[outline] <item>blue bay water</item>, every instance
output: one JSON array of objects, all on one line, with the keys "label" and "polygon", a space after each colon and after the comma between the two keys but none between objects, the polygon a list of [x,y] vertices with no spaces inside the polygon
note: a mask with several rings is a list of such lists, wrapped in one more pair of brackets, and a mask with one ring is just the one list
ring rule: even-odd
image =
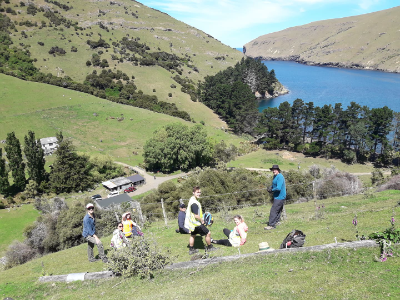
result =
[{"label": "blue bay water", "polygon": [[371,108],[378,108],[386,106],[397,112],[400,112],[400,74],[379,72],[379,71],[360,70],[336,68],[309,66],[293,62],[281,61],[263,61],[269,70],[274,69],[277,78],[291,93],[273,99],[260,101],[259,106],[260,111],[268,107],[278,107],[280,103],[287,101],[292,104],[295,99],[299,98],[306,102],[314,102],[314,106],[321,106],[328,104],[342,103],[344,110],[353,101],[363,106],[365,105]]}]

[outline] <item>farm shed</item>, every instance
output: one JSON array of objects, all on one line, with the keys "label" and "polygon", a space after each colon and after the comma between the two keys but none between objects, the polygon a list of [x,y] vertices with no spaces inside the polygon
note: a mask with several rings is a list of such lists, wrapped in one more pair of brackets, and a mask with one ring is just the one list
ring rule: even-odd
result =
[{"label": "farm shed", "polygon": [[123,177],[117,177],[119,178],[112,179],[108,181],[102,182],[102,185],[111,191],[120,191],[132,186],[132,182],[130,179]]},{"label": "farm shed", "polygon": [[132,176],[127,177],[132,183],[134,186],[141,185],[145,183],[145,178],[144,178],[141,176],[137,174]]}]

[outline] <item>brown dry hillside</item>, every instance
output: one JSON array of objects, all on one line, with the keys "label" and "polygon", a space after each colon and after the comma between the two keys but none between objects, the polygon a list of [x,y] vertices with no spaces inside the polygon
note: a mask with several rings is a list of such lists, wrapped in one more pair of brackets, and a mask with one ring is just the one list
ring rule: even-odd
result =
[{"label": "brown dry hillside", "polygon": [[342,67],[380,70],[390,72],[400,72],[400,6],[389,9],[363,15],[320,21],[300,26],[290,28],[277,32],[261,36],[244,45],[248,57],[261,57],[268,60],[291,60],[312,65],[322,65]]}]

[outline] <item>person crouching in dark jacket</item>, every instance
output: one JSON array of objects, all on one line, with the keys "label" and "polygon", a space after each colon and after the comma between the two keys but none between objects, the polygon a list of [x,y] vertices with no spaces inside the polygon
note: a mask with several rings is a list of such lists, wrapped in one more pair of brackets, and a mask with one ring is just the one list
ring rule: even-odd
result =
[{"label": "person crouching in dark jacket", "polygon": [[191,232],[186,228],[184,226],[186,214],[186,207],[183,203],[179,205],[179,209],[178,222],[179,229],[176,229],[176,233],[187,234],[188,234]]}]

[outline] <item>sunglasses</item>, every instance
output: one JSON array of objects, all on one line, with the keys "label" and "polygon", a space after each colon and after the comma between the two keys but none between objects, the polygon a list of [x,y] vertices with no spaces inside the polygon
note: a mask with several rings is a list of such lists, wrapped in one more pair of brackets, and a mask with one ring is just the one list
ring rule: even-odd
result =
[{"label": "sunglasses", "polygon": [[120,225],[119,224],[118,228],[122,228],[124,226]]},{"label": "sunglasses", "polygon": [[94,210],[94,207],[89,207],[88,210]]}]

